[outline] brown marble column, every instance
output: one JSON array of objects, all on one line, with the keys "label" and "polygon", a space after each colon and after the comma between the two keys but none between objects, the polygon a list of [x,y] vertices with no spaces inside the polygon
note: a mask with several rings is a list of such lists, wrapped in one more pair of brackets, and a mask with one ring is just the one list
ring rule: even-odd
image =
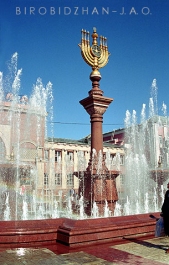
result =
[{"label": "brown marble column", "polygon": [[100,76],[91,76],[90,78],[92,82],[92,90],[89,91],[89,96],[86,98],[80,101],[80,103],[85,109],[90,116],[91,128],[91,153],[94,148],[98,154],[99,151],[103,151],[103,135],[102,131],[103,115],[111,102],[114,100],[103,96],[103,92],[99,87],[99,82],[101,78]]},{"label": "brown marble column", "polygon": [[[111,174],[108,170],[105,164],[103,154],[103,134],[102,130],[103,116],[110,103],[114,100],[112,98],[108,98],[103,96],[103,91],[100,89],[99,84],[101,77],[96,71],[96,75],[93,71],[89,79],[92,81],[92,88],[89,92],[89,96],[86,98],[80,101],[80,103],[85,109],[90,116],[91,128],[91,154],[89,162],[86,171],[83,178],[80,182],[80,191],[83,193],[85,202],[85,210],[88,215],[92,215],[92,206],[93,202],[96,202],[99,209],[99,214],[103,216],[105,200],[107,200],[111,212],[114,212],[115,203],[118,199],[116,187],[115,178],[118,174]],[[101,167],[99,166],[101,162]],[[92,151],[95,150],[95,153]],[[101,158],[98,156],[101,155]]]}]

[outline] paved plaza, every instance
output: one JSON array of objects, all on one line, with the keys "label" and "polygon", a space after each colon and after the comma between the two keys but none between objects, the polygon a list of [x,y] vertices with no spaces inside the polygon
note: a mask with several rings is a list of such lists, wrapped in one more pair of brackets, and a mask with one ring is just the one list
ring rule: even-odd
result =
[{"label": "paved plaza", "polygon": [[81,265],[110,265],[108,264],[121,265],[125,264],[132,265],[160,265],[169,264],[169,253],[166,253],[166,250],[169,249],[169,237],[161,237],[157,238],[149,239],[145,240],[137,239],[133,239],[115,244],[114,243],[104,244],[92,246],[77,248],[73,250],[67,247],[61,246],[57,243],[56,244],[43,247],[37,247],[7,248],[0,248],[0,264],[3,265],[76,265],[80,264]]}]

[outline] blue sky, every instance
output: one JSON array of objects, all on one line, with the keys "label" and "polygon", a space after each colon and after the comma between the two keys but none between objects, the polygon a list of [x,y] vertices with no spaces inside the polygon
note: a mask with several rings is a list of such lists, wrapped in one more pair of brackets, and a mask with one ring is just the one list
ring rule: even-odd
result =
[{"label": "blue sky", "polygon": [[[88,92],[91,88],[89,77],[91,69],[82,59],[78,45],[81,40],[81,28],[85,29],[92,34],[93,26],[97,28],[98,34],[107,37],[110,56],[108,65],[100,70],[102,77],[100,87],[104,92],[104,96],[114,99],[104,115],[103,132],[107,132],[124,126],[124,122],[126,110],[136,110],[139,117],[144,102],[148,106],[150,94],[150,89],[153,79],[157,79],[158,91],[158,99],[159,115],[163,100],[168,107],[169,105],[168,91],[169,87],[169,0],[163,0],[82,0],[14,0],[1,0],[0,7],[0,71],[6,72],[6,63],[16,51],[19,56],[18,67],[23,69],[20,94],[30,95],[37,78],[41,77],[45,86],[50,80],[53,85],[54,105],[54,121],[59,123],[54,123],[54,137],[78,139],[90,134],[90,121],[89,116],[78,101],[88,96]],[[102,14],[102,8],[109,10],[109,14]],[[55,8],[55,15],[50,13],[51,6]],[[29,14],[30,7],[34,9],[34,14]]]}]

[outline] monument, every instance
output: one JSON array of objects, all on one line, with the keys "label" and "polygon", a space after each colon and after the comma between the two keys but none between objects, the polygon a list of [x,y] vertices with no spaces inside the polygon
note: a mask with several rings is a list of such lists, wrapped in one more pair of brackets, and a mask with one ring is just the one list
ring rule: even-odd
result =
[{"label": "monument", "polygon": [[99,69],[105,66],[108,62],[109,56],[110,54],[108,50],[107,43],[107,38],[100,36],[100,46],[98,43],[98,35],[95,28],[93,28],[92,41],[92,45],[90,46],[89,34],[86,30],[82,30],[82,37],[81,42],[79,46],[81,50],[81,54],[84,60],[92,69],[92,71],[90,75],[90,79],[92,83],[92,89],[88,92],[89,96],[81,100],[80,103],[85,109],[90,116],[91,128],[91,154],[88,166],[81,179],[79,188],[80,192],[84,195],[85,207],[85,211],[87,215],[91,216],[93,204],[96,203],[98,208],[99,214],[103,215],[105,204],[109,203],[108,204],[109,209],[112,213],[114,212],[115,204],[118,198],[116,187],[115,178],[119,175],[118,171],[109,172],[105,164],[103,152],[103,135],[102,131],[103,115],[110,104],[113,100],[112,98],[104,97],[103,92],[100,88],[99,82],[101,79],[101,75]]},{"label": "monument", "polygon": [[[85,60],[92,68],[92,72],[90,76],[92,83],[92,88],[89,92],[89,96],[80,102],[89,114],[91,119],[91,157],[86,171],[80,173],[80,192],[83,192],[85,206],[85,210],[88,216],[92,216],[92,211],[99,211],[99,218],[71,219],[68,217],[53,218],[48,219],[48,215],[43,215],[43,193],[34,193],[37,189],[37,181],[39,180],[36,167],[41,167],[41,159],[43,155],[42,149],[44,148],[44,130],[42,130],[46,115],[46,107],[48,96],[52,98],[50,82],[44,90],[42,82],[38,79],[32,96],[30,108],[26,103],[22,105],[18,96],[2,105],[1,109],[9,112],[11,118],[5,120],[12,123],[14,127],[10,131],[10,124],[2,124],[1,128],[1,132],[4,136],[1,140],[1,158],[6,158],[2,159],[1,168],[4,178],[1,176],[0,180],[7,182],[1,184],[2,189],[6,189],[5,184],[8,188],[5,200],[5,209],[0,209],[5,217],[0,220],[0,246],[6,248],[7,246],[20,247],[28,245],[33,245],[56,244],[56,241],[69,246],[73,247],[98,243],[109,242],[113,240],[121,240],[126,236],[138,236],[153,235],[155,222],[149,218],[149,214],[145,214],[129,216],[110,217],[104,218],[103,211],[105,209],[113,212],[117,198],[115,179],[119,171],[109,172],[105,164],[103,150],[102,127],[103,115],[112,100],[103,96],[103,92],[99,87],[99,83],[101,76],[99,72],[99,68],[104,67],[108,61],[109,54],[106,42],[106,38],[100,37],[100,45],[96,44],[98,36],[95,28],[92,35],[93,41],[91,48],[89,41],[89,33],[82,31],[82,43],[79,45],[82,51],[82,55]],[[30,195],[28,198],[32,203],[31,212],[35,213],[36,219],[27,220],[28,201],[26,201],[25,188],[27,184],[30,186]],[[20,84],[20,70],[18,73],[14,72],[14,81],[12,87],[14,91],[18,91]],[[14,189],[15,175],[17,176],[16,184],[22,184],[21,190],[17,188],[10,193],[10,188]],[[18,199],[17,192],[21,193],[23,201],[18,203]],[[5,94],[0,91],[1,101],[3,102]],[[22,221],[15,216],[22,213]],[[16,53],[12,61],[16,66]],[[11,198],[14,193],[16,199],[11,202]],[[17,209],[13,206],[13,201],[16,201]],[[1,119],[4,120],[5,116],[2,111]],[[25,119],[27,113],[30,120]],[[9,137],[13,131],[13,138]],[[9,146],[9,138],[12,142]],[[0,73],[0,80],[3,74]],[[6,139],[4,144],[2,140]],[[24,133],[21,132],[23,127]],[[8,96],[12,96],[11,92]],[[22,157],[24,161],[20,161]],[[5,143],[7,147],[5,150]]]}]

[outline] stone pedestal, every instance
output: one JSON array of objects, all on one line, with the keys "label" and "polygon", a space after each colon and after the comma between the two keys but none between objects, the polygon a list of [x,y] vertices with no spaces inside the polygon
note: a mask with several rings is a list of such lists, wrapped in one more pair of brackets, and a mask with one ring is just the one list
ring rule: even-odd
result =
[{"label": "stone pedestal", "polygon": [[98,175],[96,174],[94,175],[87,171],[83,173],[83,177],[80,177],[79,193],[84,195],[84,206],[85,212],[88,216],[92,216],[93,215],[97,216],[97,213],[92,213],[93,207],[93,203],[95,202],[98,208],[98,215],[101,216],[105,216],[106,212],[105,206],[106,207],[108,207],[110,216],[114,214],[115,204],[118,199],[118,194],[117,194],[115,178],[118,176],[119,172],[111,172],[107,171],[107,173]]}]

